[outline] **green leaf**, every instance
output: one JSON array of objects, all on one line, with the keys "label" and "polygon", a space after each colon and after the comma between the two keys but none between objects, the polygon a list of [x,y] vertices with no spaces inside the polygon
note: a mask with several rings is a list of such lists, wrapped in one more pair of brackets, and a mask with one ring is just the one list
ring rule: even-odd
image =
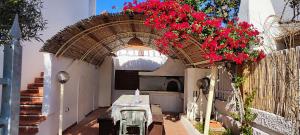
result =
[{"label": "green leaf", "polygon": [[10,39],[8,32],[12,24],[15,15],[18,14],[19,16],[19,21],[22,34],[22,40],[27,40],[36,39],[39,41],[41,40],[39,32],[44,30],[47,23],[42,16],[41,10],[42,6],[42,1],[40,0],[29,0],[31,1],[25,0],[0,0],[0,45],[8,44],[8,43]]}]

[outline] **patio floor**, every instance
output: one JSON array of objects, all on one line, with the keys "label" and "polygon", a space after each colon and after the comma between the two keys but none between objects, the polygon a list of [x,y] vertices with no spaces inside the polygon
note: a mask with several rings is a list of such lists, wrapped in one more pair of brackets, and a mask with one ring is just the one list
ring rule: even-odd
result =
[{"label": "patio floor", "polygon": [[[97,122],[97,118],[101,115],[105,113],[105,110],[108,108],[100,108],[96,110],[89,115],[79,123],[76,125],[68,129],[64,132],[64,135],[97,135],[99,134],[98,127],[99,129],[99,125]],[[166,113],[168,114],[164,114],[164,123],[166,135],[188,135],[187,131],[186,130],[181,123],[178,115],[170,113]]]}]

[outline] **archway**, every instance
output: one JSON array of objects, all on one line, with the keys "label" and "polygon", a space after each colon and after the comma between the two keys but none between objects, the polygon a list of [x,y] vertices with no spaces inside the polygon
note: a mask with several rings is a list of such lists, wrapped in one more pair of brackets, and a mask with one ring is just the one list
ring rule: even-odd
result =
[{"label": "archway", "polygon": [[[54,64],[59,63],[60,64],[65,61],[69,62],[69,63],[62,64],[75,75],[71,75],[71,79],[72,85],[77,85],[68,89],[70,89],[69,94],[73,96],[69,98],[77,97],[77,101],[70,101],[70,103],[80,103],[80,98],[78,95],[83,95],[81,99],[88,99],[90,103],[93,103],[93,106],[84,104],[70,109],[69,108],[67,113],[74,111],[74,116],[70,122],[70,124],[74,123],[74,117],[77,117],[77,120],[81,120],[88,112],[81,112],[76,114],[76,110],[89,110],[95,106],[94,102],[103,102],[101,101],[95,101],[91,98],[88,97],[88,94],[93,95],[98,95],[97,93],[93,93],[94,91],[88,89],[96,89],[91,85],[99,83],[99,81],[95,81],[95,75],[93,74],[96,70],[87,67],[93,67],[101,68],[101,66],[105,65],[107,56],[113,56],[116,51],[123,49],[129,46],[128,44],[129,40],[135,37],[140,39],[143,43],[143,46],[152,48],[157,50],[154,40],[161,36],[161,31],[156,31],[144,25],[144,21],[145,17],[143,15],[139,14],[131,16],[122,14],[101,14],[103,15],[96,16],[80,21],[77,23],[66,28],[48,40],[42,48],[40,52],[47,52],[52,54],[50,59],[58,60],[54,62]],[[187,42],[186,40],[184,48],[172,48],[168,56],[184,63],[184,67],[193,67],[202,66],[201,63],[206,62],[204,58],[202,58],[203,52],[192,40]],[[53,67],[54,70],[49,71],[45,71],[46,77],[46,83],[53,83],[53,79],[56,75],[55,71],[57,67]],[[104,73],[108,75],[103,80],[108,76],[110,76],[111,82],[114,75],[113,67],[108,67],[110,71],[104,71],[100,73],[102,77]],[[50,90],[46,88],[45,92],[50,95],[44,99],[56,94],[53,84],[49,85]],[[172,103],[180,102],[181,104],[183,99],[183,93],[180,93],[171,98],[177,101]],[[108,94],[103,96],[104,97],[112,98],[112,94],[106,91],[102,94]],[[103,83],[107,89],[112,89],[113,85],[107,83]],[[78,70],[81,70],[87,73],[78,75]],[[57,62],[62,58],[68,58],[70,59]],[[111,101],[105,103],[106,105],[110,105]],[[169,99],[164,106],[168,106]],[[51,75],[48,81],[47,75]],[[82,102],[89,102],[86,100],[82,100]],[[51,104],[47,105],[47,104],[43,106],[52,106]],[[89,66],[85,64],[89,62]],[[185,108],[181,106],[177,108]],[[77,78],[72,80],[75,76]],[[107,65],[111,65],[109,62]],[[166,98],[161,98],[167,100]]]},{"label": "archway", "polygon": [[[112,52],[119,50],[128,46],[127,42],[132,38],[136,37],[142,40],[145,46],[155,49],[154,40],[160,36],[161,32],[152,29],[144,25],[142,21],[146,18],[142,14],[132,15],[125,15],[121,13],[115,14],[104,14],[96,16],[80,21],[77,23],[66,28],[48,40],[42,48],[40,52],[48,52],[54,54],[58,57],[62,56],[80,60],[99,66],[103,61],[106,56],[111,55],[111,51]],[[200,62],[206,60],[202,56],[203,52],[198,45],[194,44],[192,40],[184,43],[185,48],[172,48],[169,56],[180,59],[186,64],[193,65]]]}]

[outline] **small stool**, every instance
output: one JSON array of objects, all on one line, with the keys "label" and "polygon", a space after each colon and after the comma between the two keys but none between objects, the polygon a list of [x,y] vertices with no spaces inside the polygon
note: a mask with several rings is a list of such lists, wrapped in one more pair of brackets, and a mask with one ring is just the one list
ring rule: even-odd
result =
[{"label": "small stool", "polygon": [[149,135],[165,135],[164,124],[162,109],[161,109],[160,105],[151,105],[151,107],[152,117],[153,121],[148,130]]},{"label": "small stool", "polygon": [[98,118],[99,128],[99,135],[112,135],[116,134],[113,132],[115,131],[114,127],[114,123],[112,119],[110,118],[103,117],[101,118],[102,117]]}]

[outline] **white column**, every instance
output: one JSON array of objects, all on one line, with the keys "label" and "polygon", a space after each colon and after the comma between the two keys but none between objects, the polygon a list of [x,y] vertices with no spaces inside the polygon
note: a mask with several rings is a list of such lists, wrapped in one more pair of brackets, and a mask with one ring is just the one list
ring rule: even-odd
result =
[{"label": "white column", "polygon": [[208,99],[206,113],[205,120],[204,131],[204,135],[208,135],[209,131],[209,126],[211,114],[212,108],[213,99],[214,95],[215,84],[217,75],[217,66],[215,65],[213,65],[211,71],[212,71],[211,75],[210,86],[209,90]]}]

